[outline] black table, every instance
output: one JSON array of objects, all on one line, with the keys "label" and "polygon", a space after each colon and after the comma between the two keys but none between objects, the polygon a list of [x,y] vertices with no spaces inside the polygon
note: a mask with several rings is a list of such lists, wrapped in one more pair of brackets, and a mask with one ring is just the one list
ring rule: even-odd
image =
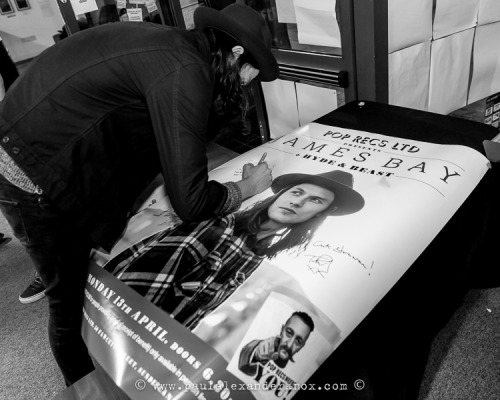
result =
[{"label": "black table", "polygon": [[[397,283],[313,376],[309,382],[322,386],[326,383],[348,383],[348,391],[327,391],[301,392],[294,399],[329,399],[333,398],[360,399],[417,399],[433,338],[447,322],[456,309],[460,306],[467,291],[472,288],[500,286],[500,272],[494,251],[498,236],[496,229],[500,224],[500,215],[493,206],[500,204],[500,197],[494,193],[494,187],[499,184],[500,166],[494,164],[482,181],[438,235]],[[421,141],[443,144],[457,144],[471,147],[484,154],[482,141],[492,139],[498,132],[495,128],[477,122],[399,107],[364,101],[350,103],[317,120],[318,123]],[[356,390],[352,384],[358,379],[363,379],[364,390]]]}]

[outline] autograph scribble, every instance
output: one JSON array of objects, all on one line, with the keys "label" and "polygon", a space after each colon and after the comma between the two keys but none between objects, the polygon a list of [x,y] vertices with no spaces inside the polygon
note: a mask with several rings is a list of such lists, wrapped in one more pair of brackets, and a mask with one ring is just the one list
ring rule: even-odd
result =
[{"label": "autograph scribble", "polygon": [[327,254],[321,255],[304,255],[310,258],[307,265],[309,270],[314,273],[320,275],[324,278],[326,273],[328,273],[333,260],[331,256]]},{"label": "autograph scribble", "polygon": [[[320,255],[316,255],[308,254],[304,256],[310,257],[307,266],[310,271],[323,277],[328,273],[331,267],[333,262],[333,258],[329,255],[324,253]],[[368,271],[368,275],[370,275],[373,268],[374,263],[372,260],[371,265],[368,266],[359,259],[350,253],[341,246],[332,245],[332,244],[321,241],[312,243],[312,247],[319,247],[323,249],[327,249],[331,251],[336,253],[345,255],[360,265],[364,270]]]}]

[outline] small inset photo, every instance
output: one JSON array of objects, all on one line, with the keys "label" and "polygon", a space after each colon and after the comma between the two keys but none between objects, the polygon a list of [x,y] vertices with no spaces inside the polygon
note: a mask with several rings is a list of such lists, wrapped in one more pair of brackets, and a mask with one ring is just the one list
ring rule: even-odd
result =
[{"label": "small inset photo", "polygon": [[333,350],[335,344],[340,337],[340,332],[336,326],[318,315],[318,311],[304,305],[281,293],[273,292],[268,297],[242,340],[228,366],[228,371],[243,381],[257,399],[271,399],[282,398],[284,394],[288,399],[291,394],[296,392]]}]

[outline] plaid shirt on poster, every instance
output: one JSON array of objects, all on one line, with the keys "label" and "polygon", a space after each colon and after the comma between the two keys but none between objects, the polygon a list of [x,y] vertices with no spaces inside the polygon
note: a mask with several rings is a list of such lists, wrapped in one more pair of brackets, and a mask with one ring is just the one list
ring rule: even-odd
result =
[{"label": "plaid shirt on poster", "polygon": [[194,328],[202,318],[225,300],[247,279],[264,259],[254,254],[246,244],[253,239],[250,235],[234,236],[235,214],[198,223],[186,223],[152,236],[126,250],[107,263],[104,268],[112,273],[147,299],[161,308],[189,328]]}]

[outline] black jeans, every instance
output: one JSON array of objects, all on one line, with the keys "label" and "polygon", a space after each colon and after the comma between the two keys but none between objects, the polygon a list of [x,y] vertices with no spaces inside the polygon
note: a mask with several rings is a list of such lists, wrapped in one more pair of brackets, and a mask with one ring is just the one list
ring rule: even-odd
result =
[{"label": "black jeans", "polygon": [[95,369],[81,334],[82,310],[89,255],[91,248],[90,241],[72,225],[70,220],[62,215],[43,195],[31,194],[12,185],[0,174],[0,209],[10,225],[14,234],[24,246],[38,271],[45,286],[49,305],[49,324],[48,329],[50,345],[54,356],[68,386]]}]

